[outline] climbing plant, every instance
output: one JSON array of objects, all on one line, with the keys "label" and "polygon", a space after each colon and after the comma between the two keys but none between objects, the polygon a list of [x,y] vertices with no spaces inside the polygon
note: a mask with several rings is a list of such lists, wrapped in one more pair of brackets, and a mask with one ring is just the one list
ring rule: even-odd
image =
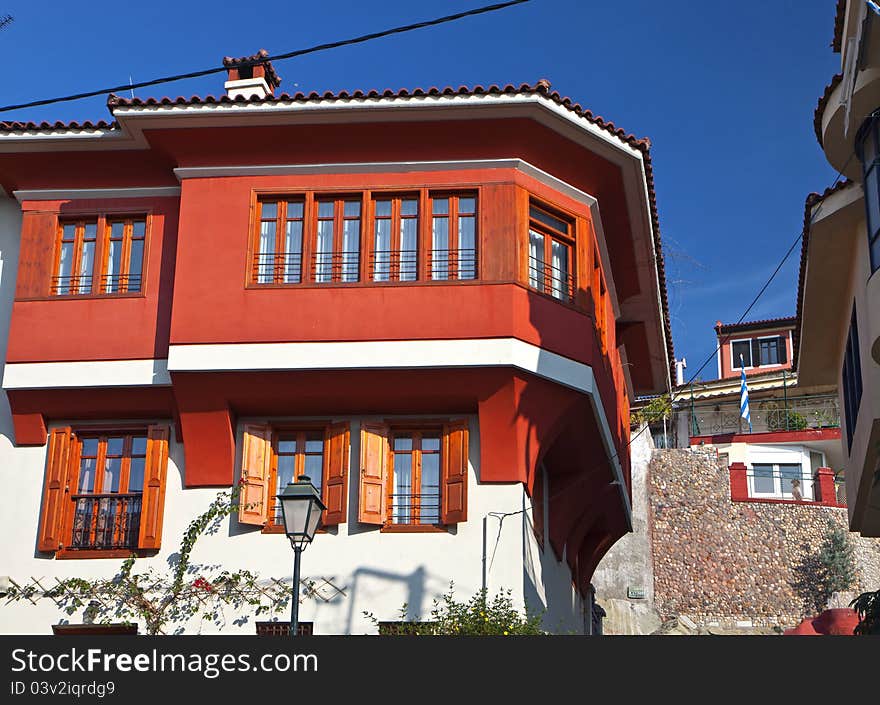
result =
[{"label": "climbing plant", "polygon": [[84,579],[80,578],[57,579],[54,585],[47,587],[35,579],[23,586],[13,581],[6,595],[7,603],[25,601],[35,604],[41,600],[51,600],[69,616],[82,608],[94,622],[101,624],[142,622],[148,634],[182,633],[186,624],[195,618],[224,626],[227,622],[225,612],[228,608],[235,613],[237,624],[244,620],[243,612],[258,615],[278,612],[290,606],[291,583],[273,578],[261,579],[258,574],[247,570],[232,571],[193,563],[193,553],[199,539],[206,534],[216,533],[222,520],[239,509],[238,500],[239,486],[231,490],[218,493],[207,509],[190,522],[183,534],[178,551],[168,570],[160,571],[151,566],[143,571],[136,571],[137,562],[134,554],[124,560],[116,574],[109,578]]}]

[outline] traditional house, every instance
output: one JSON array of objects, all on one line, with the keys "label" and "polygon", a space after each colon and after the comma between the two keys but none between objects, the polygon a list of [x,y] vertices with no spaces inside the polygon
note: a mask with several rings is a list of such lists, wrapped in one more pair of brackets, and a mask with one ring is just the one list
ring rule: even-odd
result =
[{"label": "traditional house", "polygon": [[843,430],[841,449],[845,471],[850,528],[866,536],[880,536],[880,273],[880,182],[878,178],[880,148],[880,17],[866,2],[838,0],[832,47],[840,55],[841,71],[827,87],[815,111],[816,136],[830,165],[845,178],[822,194],[811,194],[806,200],[794,348],[801,384],[838,386]]},{"label": "traditional house", "polygon": [[[672,350],[649,145],[556,93],[543,79],[534,85],[275,95],[280,81],[265,53],[228,61],[226,95],[172,99],[108,98],[111,123],[0,124],[0,235],[0,351],[5,350],[3,386],[10,413],[0,404],[0,466],[4,487],[2,573],[18,580],[113,575],[119,558],[137,553],[137,568],[166,565],[185,526],[223,488],[242,482],[242,508],[218,534],[206,537],[195,560],[289,579],[292,553],[280,530],[276,493],[294,477],[307,473],[327,504],[321,531],[303,558],[303,577],[327,588],[320,599],[306,599],[299,614],[318,633],[364,633],[375,629],[363,612],[391,621],[405,602],[415,618],[427,618],[432,599],[454,582],[460,595],[509,588],[516,602],[544,610],[547,628],[589,632],[589,579],[600,557],[630,528],[629,405],[634,395],[668,391]],[[51,605],[4,607],[3,631],[45,633],[60,615]]]}]

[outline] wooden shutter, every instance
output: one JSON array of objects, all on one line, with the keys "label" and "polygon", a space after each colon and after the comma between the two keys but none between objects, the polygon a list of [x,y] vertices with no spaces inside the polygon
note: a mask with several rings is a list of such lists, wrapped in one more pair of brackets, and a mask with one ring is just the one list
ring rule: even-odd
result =
[{"label": "wooden shutter", "polygon": [[779,364],[787,364],[787,336],[780,336],[778,344],[779,358]]},{"label": "wooden shutter", "polygon": [[386,492],[389,428],[386,424],[361,423],[361,458],[358,520],[363,523],[383,525],[386,519]]},{"label": "wooden shutter", "polygon": [[163,521],[168,457],[169,427],[162,425],[152,425],[148,428],[145,472],[141,511],[138,547],[144,549],[160,549]]},{"label": "wooden shutter", "polygon": [[271,460],[271,444],[272,432],[270,426],[248,424],[244,426],[241,477],[242,483],[239,498],[239,523],[263,526],[268,520],[269,483]]},{"label": "wooden shutter", "polygon": [[72,435],[69,426],[52,430],[49,435],[43,503],[38,540],[38,551],[53,552],[61,548],[63,541],[62,533],[65,513],[70,494],[68,485],[69,481],[70,455]]},{"label": "wooden shutter", "polygon": [[444,425],[443,436],[441,487],[441,521],[445,524],[464,522],[467,518],[468,451],[468,424],[466,420],[457,420]]},{"label": "wooden shutter", "polygon": [[752,365],[754,367],[760,367],[760,343],[758,339],[754,338],[751,341]]},{"label": "wooden shutter", "polygon": [[323,479],[323,498],[327,508],[322,515],[322,525],[337,525],[346,521],[347,494],[347,483],[350,449],[350,432],[348,422],[331,424],[325,429]]}]

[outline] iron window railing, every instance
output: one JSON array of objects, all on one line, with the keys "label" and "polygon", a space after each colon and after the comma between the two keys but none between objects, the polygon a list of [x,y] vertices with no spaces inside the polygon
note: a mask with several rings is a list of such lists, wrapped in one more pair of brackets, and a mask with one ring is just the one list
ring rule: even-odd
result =
[{"label": "iron window railing", "polygon": [[357,282],[359,278],[359,272],[360,254],[358,250],[353,251],[331,252],[314,252],[311,259],[311,278],[314,283],[346,282]]},{"label": "iron window railing", "polygon": [[432,249],[428,251],[428,265],[429,278],[433,280],[469,280],[476,279],[477,273],[477,254],[476,249]]},{"label": "iron window railing", "polygon": [[441,523],[440,510],[440,492],[431,493],[398,493],[390,495],[391,513],[391,523],[396,524],[414,525],[425,524],[437,524]]},{"label": "iron window railing", "polygon": [[529,261],[529,283],[531,287],[541,292],[570,303],[574,301],[574,286],[572,273],[556,267],[551,264],[530,256]]},{"label": "iron window railing", "polygon": [[257,252],[253,254],[252,271],[252,281],[258,284],[281,283],[297,283],[301,282],[302,258],[302,252],[281,252],[277,253],[269,252]]},{"label": "iron window railing", "polygon": [[370,268],[372,281],[416,281],[418,277],[418,250],[374,250],[371,254]]},{"label": "iron window railing", "polygon": [[99,494],[77,495],[72,496],[75,503],[72,538],[70,548],[74,550],[99,549],[132,549],[137,547],[139,534],[142,499],[141,492],[128,494]]}]

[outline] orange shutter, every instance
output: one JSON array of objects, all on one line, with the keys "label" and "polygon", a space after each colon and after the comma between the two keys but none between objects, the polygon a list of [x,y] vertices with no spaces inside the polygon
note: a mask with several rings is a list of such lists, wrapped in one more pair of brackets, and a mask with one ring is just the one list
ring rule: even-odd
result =
[{"label": "orange shutter", "polygon": [[148,427],[146,461],[140,520],[138,547],[144,549],[160,549],[163,522],[169,443],[169,427],[162,425],[152,425]]},{"label": "orange shutter", "polygon": [[68,485],[69,479],[70,453],[72,436],[70,427],[52,429],[49,436],[44,494],[38,541],[38,551],[54,552],[62,546],[63,540],[62,535],[63,521],[70,494]]},{"label": "orange shutter", "polygon": [[361,423],[361,468],[359,492],[359,505],[358,520],[363,523],[383,525],[386,518],[386,490],[389,428],[386,424]]},{"label": "orange shutter", "polygon": [[457,420],[443,426],[442,487],[442,501],[441,522],[445,524],[464,522],[467,518],[468,451],[468,424],[466,420]]},{"label": "orange shutter", "polygon": [[271,460],[271,427],[267,425],[253,425],[249,424],[244,427],[241,476],[242,482],[239,498],[239,523],[263,526],[268,520],[269,483]]},{"label": "orange shutter", "polygon": [[323,476],[323,499],[327,507],[322,516],[322,525],[337,525],[346,521],[347,492],[347,480],[349,464],[349,452],[350,437],[349,424],[346,422],[329,425],[325,431],[325,442]]}]

